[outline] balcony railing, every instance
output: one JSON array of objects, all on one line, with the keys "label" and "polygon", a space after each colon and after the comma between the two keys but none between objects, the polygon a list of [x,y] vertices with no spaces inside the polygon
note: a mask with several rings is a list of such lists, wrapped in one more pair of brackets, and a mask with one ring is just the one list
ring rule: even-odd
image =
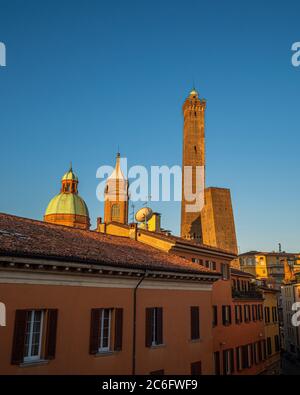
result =
[{"label": "balcony railing", "polygon": [[263,295],[260,291],[256,290],[241,291],[237,289],[232,289],[232,297],[235,299],[252,299],[261,300],[263,299]]}]

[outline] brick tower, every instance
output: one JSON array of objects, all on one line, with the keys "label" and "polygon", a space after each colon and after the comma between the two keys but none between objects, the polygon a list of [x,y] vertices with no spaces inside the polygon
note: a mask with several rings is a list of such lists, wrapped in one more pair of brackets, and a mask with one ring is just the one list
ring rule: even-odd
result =
[{"label": "brick tower", "polygon": [[109,177],[108,177],[105,189],[104,216],[104,223],[114,222],[118,222],[123,224],[127,224],[128,220],[128,180],[126,180],[121,169],[120,162],[120,153],[117,154],[115,169]]},{"label": "brick tower", "polygon": [[[188,239],[192,239],[202,244],[202,234],[200,210],[196,211],[189,211],[188,206],[192,203],[185,198],[184,191],[192,190],[192,194],[196,192],[195,186],[196,184],[196,167],[202,167],[205,169],[205,113],[206,103],[204,99],[200,99],[197,91],[193,88],[183,105],[183,115],[184,119],[183,138],[182,180],[182,192],[181,215],[181,237]],[[186,166],[190,166],[192,169],[192,177],[188,178],[184,176],[187,174]],[[205,170],[202,176],[203,186],[205,185]]]},{"label": "brick tower", "polygon": [[202,232],[203,238],[203,244],[212,246],[223,249],[232,253],[237,254],[238,250],[234,219],[231,198],[231,194],[229,189],[223,188],[210,187],[205,189],[205,205],[201,213]]}]

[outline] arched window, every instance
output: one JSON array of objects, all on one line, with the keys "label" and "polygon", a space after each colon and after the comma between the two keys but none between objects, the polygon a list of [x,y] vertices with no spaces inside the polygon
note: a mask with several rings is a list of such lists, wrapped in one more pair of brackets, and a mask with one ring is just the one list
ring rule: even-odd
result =
[{"label": "arched window", "polygon": [[119,221],[120,219],[120,206],[117,204],[113,204],[111,208],[112,221]]}]

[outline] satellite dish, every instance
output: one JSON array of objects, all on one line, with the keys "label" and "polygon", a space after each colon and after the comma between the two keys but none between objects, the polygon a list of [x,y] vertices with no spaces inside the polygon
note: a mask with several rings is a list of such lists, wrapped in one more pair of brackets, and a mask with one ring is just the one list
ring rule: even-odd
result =
[{"label": "satellite dish", "polygon": [[153,214],[153,213],[152,209],[148,207],[144,207],[137,211],[135,215],[135,218],[137,222],[146,222],[150,220]]}]

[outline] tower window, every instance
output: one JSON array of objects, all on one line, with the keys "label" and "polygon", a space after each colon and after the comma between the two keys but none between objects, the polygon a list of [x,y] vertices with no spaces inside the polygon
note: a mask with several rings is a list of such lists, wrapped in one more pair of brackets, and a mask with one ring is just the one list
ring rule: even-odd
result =
[{"label": "tower window", "polygon": [[113,204],[111,208],[111,211],[112,221],[119,221],[120,217],[120,206],[117,204]]}]

